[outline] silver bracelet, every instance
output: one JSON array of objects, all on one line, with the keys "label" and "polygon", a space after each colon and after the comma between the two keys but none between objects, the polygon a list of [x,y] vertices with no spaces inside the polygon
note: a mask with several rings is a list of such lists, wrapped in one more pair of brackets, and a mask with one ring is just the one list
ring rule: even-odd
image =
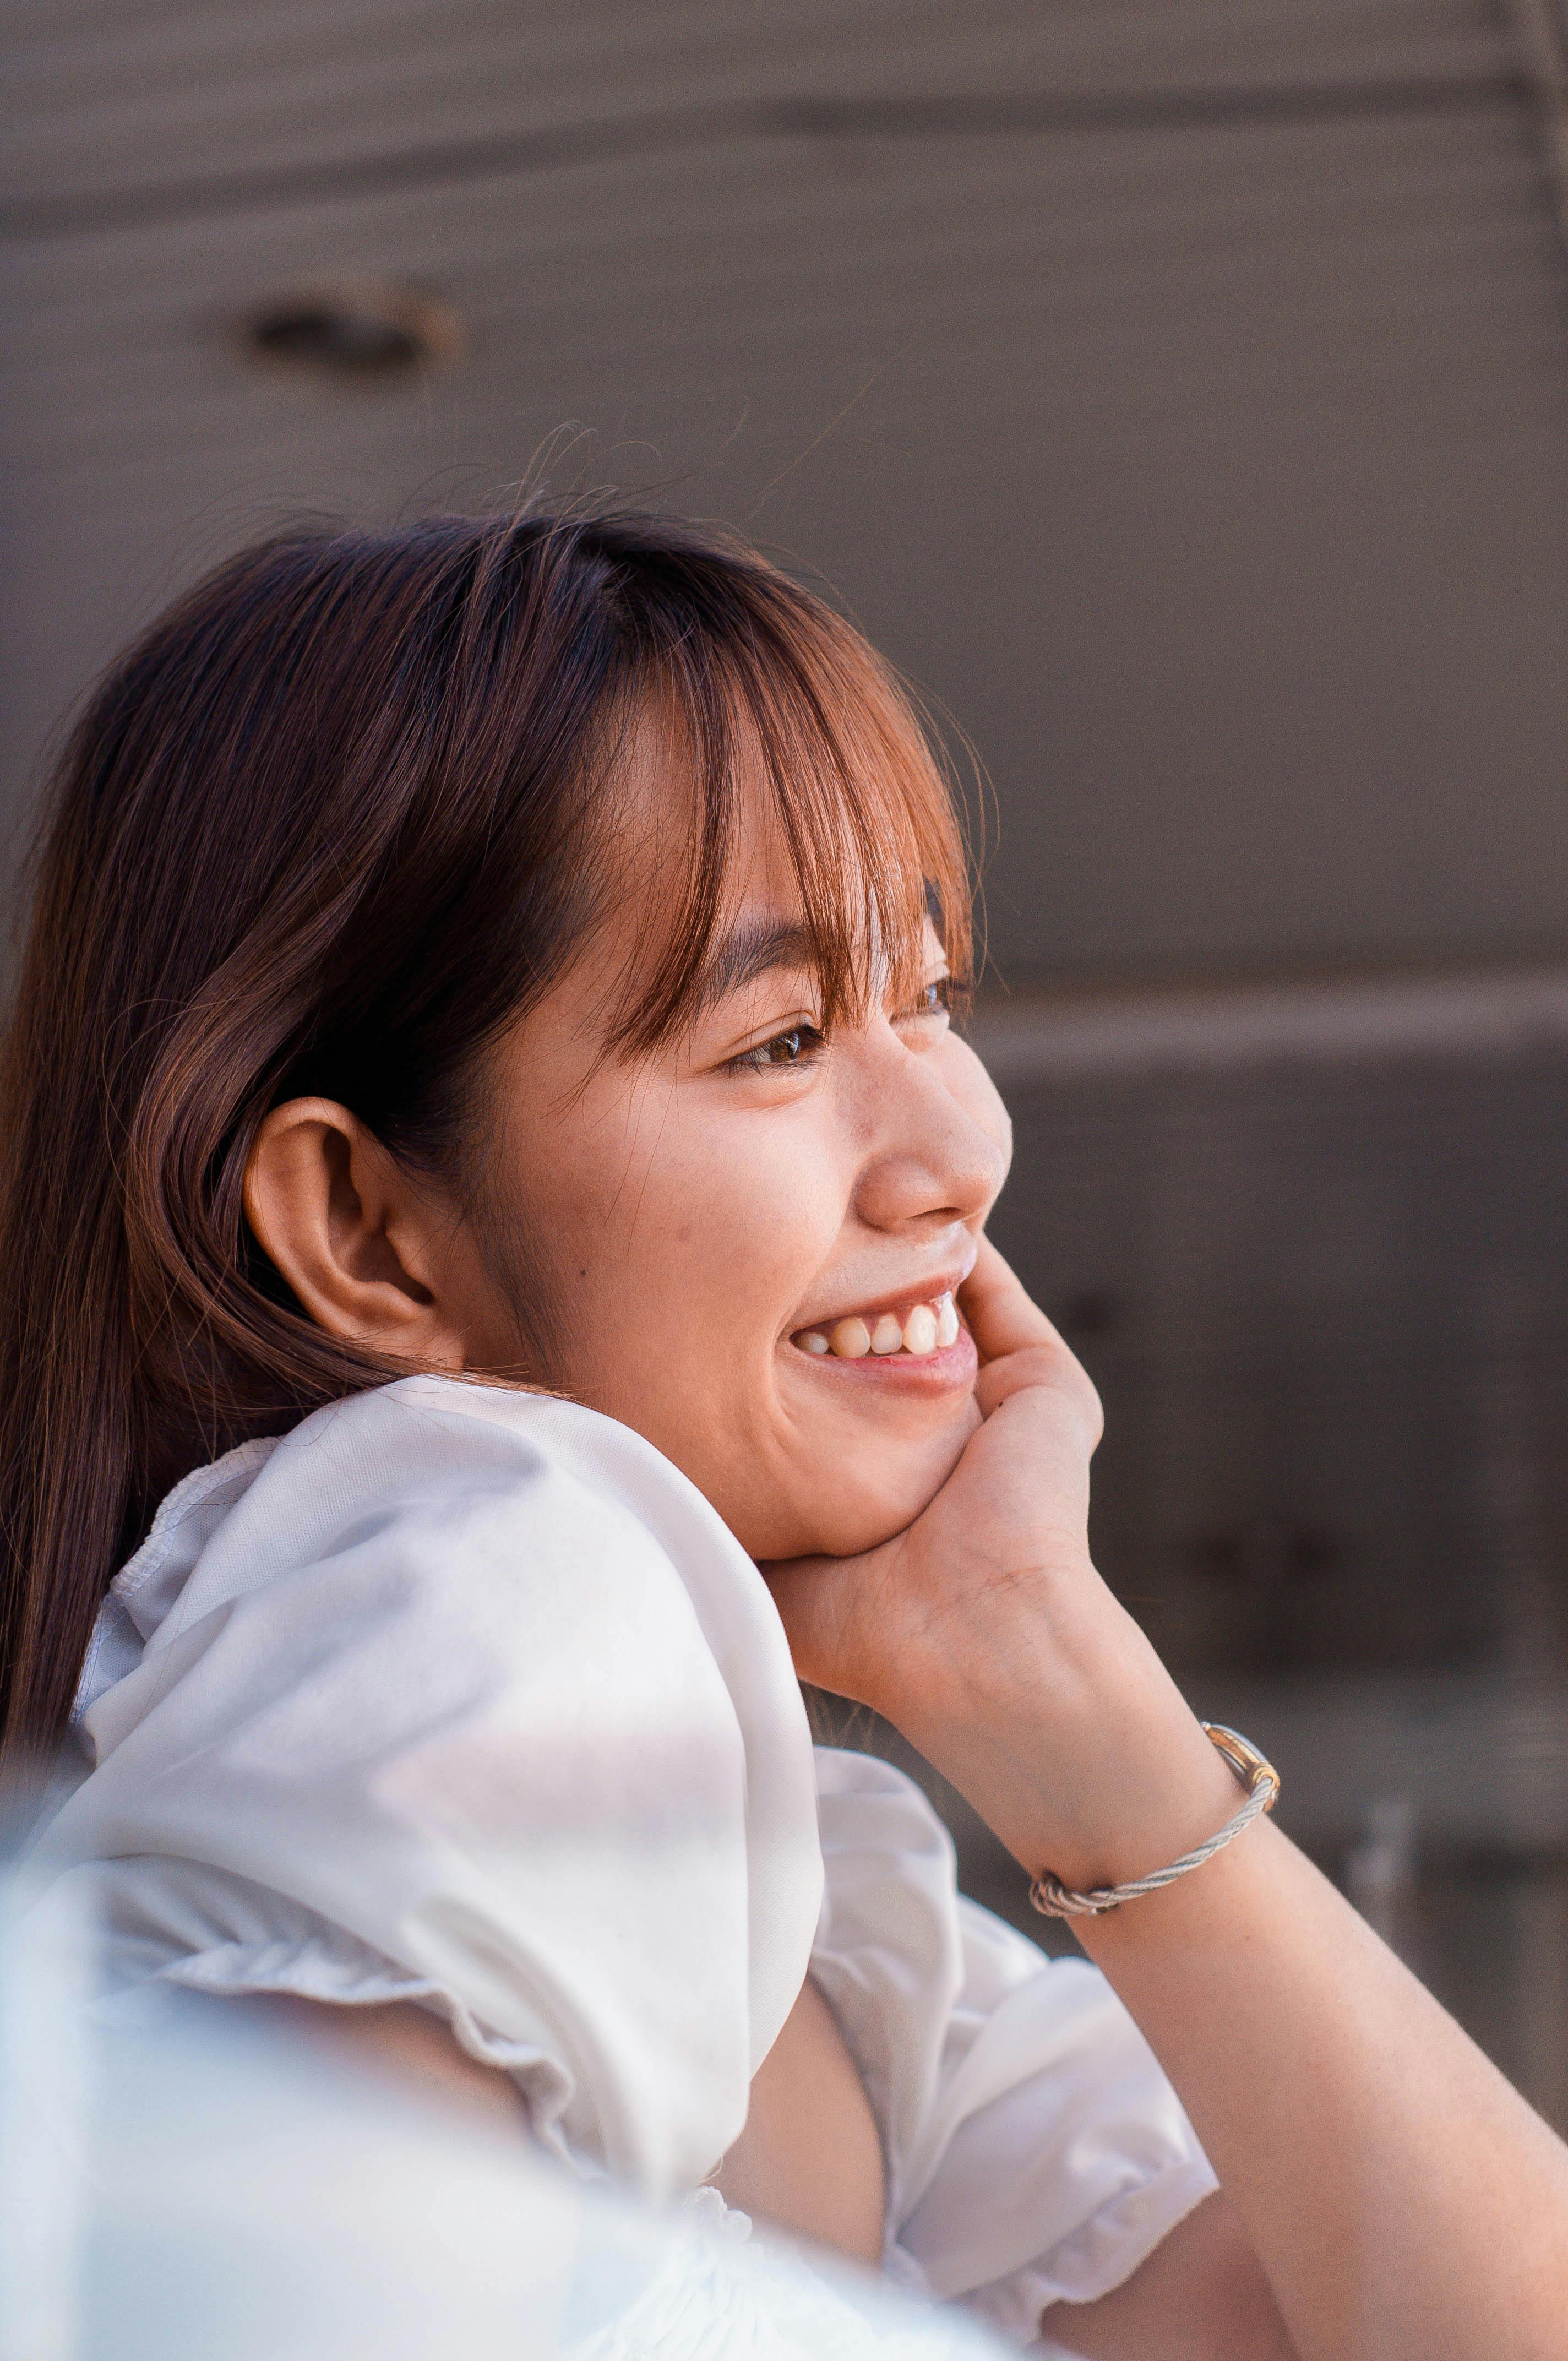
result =
[{"label": "silver bracelet", "polygon": [[1258,1817],[1273,1810],[1281,1785],[1276,1770],[1247,1740],[1228,1727],[1204,1722],[1201,1727],[1248,1791],[1246,1803],[1218,1833],[1169,1865],[1135,1881],[1084,1893],[1069,1891],[1052,1872],[1044,1872],[1031,1883],[1030,1900],[1036,1909],[1047,1916],[1068,1918],[1105,1913],[1123,1903],[1164,1887],[1203,1863],[1244,1831]]}]

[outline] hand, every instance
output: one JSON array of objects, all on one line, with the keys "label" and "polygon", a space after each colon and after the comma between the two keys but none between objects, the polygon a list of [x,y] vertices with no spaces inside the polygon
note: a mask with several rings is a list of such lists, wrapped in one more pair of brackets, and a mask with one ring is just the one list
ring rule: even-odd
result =
[{"label": "hand", "polygon": [[802,1677],[870,1705],[894,1721],[976,1666],[977,1651],[1013,1641],[1020,1610],[1029,1620],[1053,1576],[1070,1584],[1088,1564],[1089,1464],[1102,1430],[1100,1400],[1086,1373],[989,1241],[981,1240],[979,1261],[959,1301],[982,1362],[975,1388],[976,1430],[953,1473],[915,1523],[886,1543],[852,1558],[815,1557],[766,1567]]},{"label": "hand", "polygon": [[1028,1870],[1052,1869],[1070,1885],[1093,1885],[1143,1874],[1216,1829],[1236,1806],[1237,1789],[1145,1637],[1105,1587],[1088,1555],[1089,1464],[1102,1430],[1100,1402],[1088,1376],[991,1243],[987,1241],[959,1301],[982,1359],[974,1396],[980,1422],[950,1478],[905,1532],[858,1557],[806,1559],[764,1567],[803,1679],[869,1705],[894,1724],[971,1802]]}]

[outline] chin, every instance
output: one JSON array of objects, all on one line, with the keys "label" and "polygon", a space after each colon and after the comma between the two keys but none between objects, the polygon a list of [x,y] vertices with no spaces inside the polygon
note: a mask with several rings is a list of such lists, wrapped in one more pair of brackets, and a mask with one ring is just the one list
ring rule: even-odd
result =
[{"label": "chin", "polygon": [[839,1451],[824,1453],[821,1465],[813,1471],[809,1490],[795,1498],[758,1504],[751,1532],[736,1530],[751,1554],[764,1561],[811,1555],[854,1556],[879,1547],[907,1529],[930,1503],[953,1472],[973,1426],[972,1415],[947,1434],[925,1437],[919,1444],[898,1450],[881,1438],[851,1455]]},{"label": "chin", "polygon": [[899,1501],[885,1500],[839,1503],[830,1516],[817,1520],[811,1541],[795,1554],[820,1554],[844,1558],[864,1554],[895,1538],[914,1522],[940,1487],[936,1485]]}]

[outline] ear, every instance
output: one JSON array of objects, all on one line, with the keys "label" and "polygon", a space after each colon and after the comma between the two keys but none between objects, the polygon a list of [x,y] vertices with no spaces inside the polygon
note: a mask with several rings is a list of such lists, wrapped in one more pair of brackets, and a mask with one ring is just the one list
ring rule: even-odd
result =
[{"label": "ear", "polygon": [[349,1110],[332,1101],[295,1099],[271,1111],[264,1120],[247,1163],[244,1207],[253,1233],[309,1316],[332,1335],[421,1366],[461,1371],[469,1356],[456,1303],[463,1290],[451,1268],[456,1224],[428,1181],[418,1188],[403,1168]]}]

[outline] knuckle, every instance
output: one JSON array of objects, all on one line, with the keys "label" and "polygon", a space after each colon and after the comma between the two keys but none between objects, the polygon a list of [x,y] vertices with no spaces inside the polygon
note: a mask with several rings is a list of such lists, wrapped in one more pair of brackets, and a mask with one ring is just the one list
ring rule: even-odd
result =
[{"label": "knuckle", "polygon": [[985,1418],[1006,1402],[1021,1396],[1032,1397],[1036,1411],[1059,1425],[1064,1412],[1079,1434],[1087,1454],[1092,1454],[1103,1435],[1103,1409],[1098,1390],[1076,1359],[1063,1348],[1041,1347],[981,1369],[976,1383],[975,1399]]},{"label": "knuckle", "polygon": [[1025,1346],[1014,1357],[1025,1382],[1058,1387],[1080,1372],[1080,1366],[1065,1344],[1054,1335]]}]

